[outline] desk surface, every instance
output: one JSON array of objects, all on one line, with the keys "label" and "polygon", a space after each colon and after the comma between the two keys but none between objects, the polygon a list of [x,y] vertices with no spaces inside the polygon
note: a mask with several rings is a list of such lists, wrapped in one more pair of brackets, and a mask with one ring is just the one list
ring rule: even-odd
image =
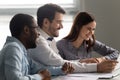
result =
[{"label": "desk surface", "polygon": [[111,79],[98,79],[95,77],[71,77],[63,76],[53,77],[52,80],[79,80],[77,79],[82,80],[120,80],[120,75],[118,76],[117,76]]},{"label": "desk surface", "polygon": [[[110,73],[75,73],[62,76],[54,77],[53,76],[52,80],[120,80],[120,68],[119,67],[115,69],[115,70]],[[109,79],[97,79],[101,77],[104,78],[102,77],[107,78],[111,78]],[[112,79],[112,76],[116,76],[114,77]],[[120,64],[119,65],[120,67]]]}]

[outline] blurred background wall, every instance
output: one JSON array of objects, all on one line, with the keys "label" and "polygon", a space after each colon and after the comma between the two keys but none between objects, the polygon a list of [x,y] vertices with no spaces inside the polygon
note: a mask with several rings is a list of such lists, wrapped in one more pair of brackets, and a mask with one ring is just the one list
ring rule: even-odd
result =
[{"label": "blurred background wall", "polygon": [[113,47],[119,50],[120,50],[120,34],[119,36],[120,32],[120,8],[119,10],[120,4],[120,0],[84,0],[83,4],[84,3],[83,7],[84,6],[82,10],[85,11],[91,12],[96,18],[97,25],[96,34],[96,38],[101,41],[107,44],[108,45]]},{"label": "blurred background wall", "polygon": [[[27,0],[26,0],[26,4],[24,0],[23,4],[24,3],[23,5],[22,2],[18,2],[22,4],[15,4],[15,2],[12,6],[8,4],[4,4],[4,6],[1,1],[0,6],[0,50],[5,42],[6,36],[10,35],[9,28],[9,22],[13,15],[15,15],[17,13],[27,13],[34,16],[36,19],[36,12],[38,7],[46,3],[54,3],[54,1],[56,2],[55,3],[63,7],[67,12],[66,16],[65,16],[63,24],[64,24],[64,28],[61,30],[60,31],[60,36],[55,40],[58,40],[62,38],[68,34],[71,28],[72,22],[77,12],[82,11],[86,11],[93,14],[94,15],[96,19],[97,25],[96,32],[95,30],[96,39],[106,44],[119,50],[120,50],[120,35],[119,37],[120,31],[120,9],[119,11],[120,4],[120,0],[65,0],[69,2],[68,4],[63,4],[65,3],[64,0],[60,4],[59,2],[60,1],[50,0],[43,0],[45,1],[41,4],[39,4],[42,2],[39,0],[37,1],[40,1],[40,3],[34,4],[27,4]],[[5,1],[9,1],[8,3],[12,1],[7,0]],[[13,0],[14,2],[17,0]],[[29,0],[28,0],[29,2],[31,1]],[[32,1],[35,2],[34,0]]]}]

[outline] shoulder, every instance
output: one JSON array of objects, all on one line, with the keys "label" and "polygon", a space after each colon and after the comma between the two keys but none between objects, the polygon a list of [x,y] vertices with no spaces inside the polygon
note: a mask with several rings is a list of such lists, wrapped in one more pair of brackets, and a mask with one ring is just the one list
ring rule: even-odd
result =
[{"label": "shoulder", "polygon": [[65,39],[60,39],[62,40],[57,41],[57,45],[64,45],[68,43],[69,42]]},{"label": "shoulder", "polygon": [[14,57],[15,58],[16,57],[20,59],[22,59],[22,55],[24,55],[20,53],[23,53],[22,47],[16,42],[12,42],[10,43],[5,44],[3,50],[2,48],[2,52],[6,55],[4,56],[11,58],[9,57],[13,58]]},{"label": "shoulder", "polygon": [[42,36],[39,36],[39,37],[36,42],[38,46],[40,43],[40,45],[43,44],[48,44],[47,40]]},{"label": "shoulder", "polygon": [[69,45],[69,41],[65,39],[62,39],[58,41],[56,45],[57,45],[58,48],[67,48]]},{"label": "shoulder", "polygon": [[95,40],[95,45],[105,45],[105,44],[97,40]]},{"label": "shoulder", "polygon": [[20,46],[17,42],[13,42],[5,44],[4,48],[8,50],[11,50],[16,49],[20,50],[21,47]]}]

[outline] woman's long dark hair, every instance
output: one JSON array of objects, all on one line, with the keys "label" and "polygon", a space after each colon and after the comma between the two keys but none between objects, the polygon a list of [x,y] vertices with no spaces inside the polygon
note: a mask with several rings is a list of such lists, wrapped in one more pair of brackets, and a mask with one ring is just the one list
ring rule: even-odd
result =
[{"label": "woman's long dark hair", "polygon": [[[65,37],[63,38],[66,39],[72,42],[76,40],[78,37],[81,30],[83,26],[89,24],[91,22],[95,21],[94,17],[86,12],[79,12],[76,16],[73,23],[70,33]],[[95,37],[96,36],[92,35],[92,39],[87,40],[89,41],[85,41],[86,43],[86,48],[87,52],[88,52],[90,48],[94,45],[95,41]]]}]

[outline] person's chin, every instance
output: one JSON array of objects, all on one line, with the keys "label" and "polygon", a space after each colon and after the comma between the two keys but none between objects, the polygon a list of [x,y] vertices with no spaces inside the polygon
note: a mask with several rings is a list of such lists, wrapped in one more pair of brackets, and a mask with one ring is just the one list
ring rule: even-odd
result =
[{"label": "person's chin", "polygon": [[57,37],[59,37],[59,35],[54,36]]},{"label": "person's chin", "polygon": [[54,37],[59,37],[59,34],[55,34]]},{"label": "person's chin", "polygon": [[31,48],[36,48],[38,46],[35,44],[30,47]]},{"label": "person's chin", "polygon": [[55,37],[59,37],[59,31],[56,31],[54,38]]}]

